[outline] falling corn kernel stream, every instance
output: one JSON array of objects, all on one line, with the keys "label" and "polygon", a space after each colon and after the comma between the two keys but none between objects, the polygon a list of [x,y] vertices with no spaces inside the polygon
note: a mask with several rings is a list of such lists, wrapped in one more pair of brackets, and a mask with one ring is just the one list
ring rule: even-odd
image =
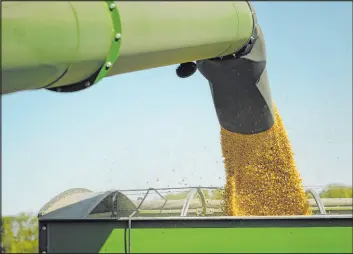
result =
[{"label": "falling corn kernel stream", "polygon": [[225,204],[226,213],[230,216],[269,216],[292,215],[311,215],[311,210],[307,200],[300,175],[296,168],[294,158],[289,140],[282,121],[276,108],[274,108],[275,118],[275,123],[273,127],[265,132],[251,135],[247,135],[232,133],[222,128],[221,131],[221,137],[222,149],[226,171]]}]

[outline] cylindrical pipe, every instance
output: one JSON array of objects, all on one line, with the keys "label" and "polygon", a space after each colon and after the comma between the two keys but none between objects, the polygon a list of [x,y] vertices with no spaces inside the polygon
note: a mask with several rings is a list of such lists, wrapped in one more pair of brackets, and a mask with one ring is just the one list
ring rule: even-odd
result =
[{"label": "cylindrical pipe", "polygon": [[169,65],[227,55],[235,52],[245,45],[252,34],[253,24],[252,14],[247,2],[141,2],[127,1],[117,3],[122,25],[122,41],[119,58],[110,73],[111,75]]},{"label": "cylindrical pipe", "polygon": [[[19,2],[3,2],[2,21],[2,94],[17,91],[69,85],[87,79],[102,67],[109,52],[114,30],[109,10],[105,2]],[[253,25],[251,10],[246,2],[116,2],[121,22],[122,29],[121,46],[118,59],[108,75],[113,75],[129,72],[219,56],[227,55],[236,51],[245,45],[251,36]]]},{"label": "cylindrical pipe", "polygon": [[11,1],[2,3],[2,93],[8,93],[23,90],[36,89],[46,87],[53,83],[57,86],[67,85],[85,79],[101,67],[110,49],[112,33],[112,23],[106,2],[66,2],[62,1],[54,2],[34,2],[30,1],[18,2]]}]

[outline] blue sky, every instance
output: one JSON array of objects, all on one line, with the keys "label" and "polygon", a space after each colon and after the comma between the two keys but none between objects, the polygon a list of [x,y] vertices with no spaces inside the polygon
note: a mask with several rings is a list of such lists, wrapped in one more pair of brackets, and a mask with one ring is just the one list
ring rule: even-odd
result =
[{"label": "blue sky", "polygon": [[[62,191],[75,187],[83,187],[99,191],[114,188],[120,189],[154,187],[179,187],[185,185],[223,186],[224,174],[220,144],[219,127],[207,82],[198,72],[189,79],[177,79],[174,66],[165,67],[107,78],[97,85],[85,91],[66,95],[43,91],[22,92],[2,97],[2,204],[3,214],[12,214],[24,211],[38,211],[43,204]],[[254,2],[258,18],[265,34],[268,57],[268,71],[273,97],[283,118],[294,149],[296,161],[305,185],[318,186],[334,183],[352,184],[352,2]]]}]

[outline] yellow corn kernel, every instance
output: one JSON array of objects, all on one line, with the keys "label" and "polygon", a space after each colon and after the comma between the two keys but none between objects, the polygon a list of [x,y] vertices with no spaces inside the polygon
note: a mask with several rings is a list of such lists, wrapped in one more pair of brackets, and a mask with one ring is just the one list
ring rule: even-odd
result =
[{"label": "yellow corn kernel", "polygon": [[274,108],[275,116],[275,123],[272,128],[264,132],[251,135],[247,135],[232,133],[222,128],[221,131],[221,137],[222,149],[226,171],[225,204],[226,213],[230,216],[269,216],[292,215],[310,215],[311,211],[302,185],[302,181],[298,171],[297,171],[290,143],[282,121],[276,108]]}]

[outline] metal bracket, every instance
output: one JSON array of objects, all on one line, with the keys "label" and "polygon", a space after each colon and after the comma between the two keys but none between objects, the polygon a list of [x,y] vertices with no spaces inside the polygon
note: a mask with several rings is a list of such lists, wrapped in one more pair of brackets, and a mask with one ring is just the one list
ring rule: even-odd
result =
[{"label": "metal bracket", "polygon": [[48,224],[39,222],[39,230],[38,234],[39,236],[39,240],[38,249],[39,253],[43,253],[43,254],[47,253],[48,241],[48,230],[47,225]]},{"label": "metal bracket", "polygon": [[111,213],[111,218],[118,218],[118,192],[115,192],[113,196],[112,197],[113,207]]},{"label": "metal bracket", "polygon": [[109,52],[105,62],[97,76],[94,82],[94,84],[98,82],[104,77],[106,76],[118,58],[121,44],[122,29],[121,28],[121,22],[118,10],[114,1],[107,1],[108,8],[109,8],[113,23],[114,32],[113,33],[112,44]]},{"label": "metal bracket", "polygon": [[71,84],[66,86],[50,88],[45,88],[48,90],[58,92],[73,92],[82,90],[89,87],[98,82],[108,74],[114,64],[117,60],[119,56],[120,49],[121,43],[121,35],[122,37],[121,30],[122,32],[121,26],[121,22],[118,10],[115,1],[106,1],[107,7],[108,5],[110,15],[111,15],[113,26],[112,44],[104,63],[102,67],[90,77],[87,79],[74,84]]}]

